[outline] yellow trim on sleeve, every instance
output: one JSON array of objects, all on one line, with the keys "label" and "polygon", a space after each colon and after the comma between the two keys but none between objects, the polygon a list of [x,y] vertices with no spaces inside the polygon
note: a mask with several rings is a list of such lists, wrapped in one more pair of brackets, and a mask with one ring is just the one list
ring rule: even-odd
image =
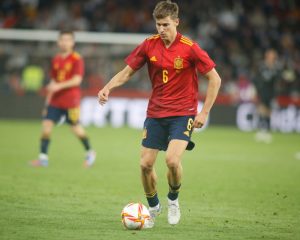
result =
[{"label": "yellow trim on sleeve", "polygon": [[194,45],[193,44],[193,42],[189,41],[188,41],[181,39],[180,42],[190,46]]}]

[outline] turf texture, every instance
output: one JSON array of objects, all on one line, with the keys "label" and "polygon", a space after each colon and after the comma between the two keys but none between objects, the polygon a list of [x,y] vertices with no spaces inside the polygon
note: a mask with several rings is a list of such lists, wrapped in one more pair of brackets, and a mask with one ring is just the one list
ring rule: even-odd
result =
[{"label": "turf texture", "polygon": [[140,231],[130,231],[123,228],[120,215],[122,209],[128,202],[141,202],[146,204],[140,180],[139,163],[141,131],[127,128],[87,128],[93,148],[98,152],[97,161],[92,169],[83,169],[84,152],[80,143],[72,134],[66,125],[54,128],[50,150],[50,164],[48,168],[35,169],[28,166],[28,162],[37,156],[39,143],[40,121],[5,121],[1,120],[0,127],[0,240],[29,239],[61,239],[65,240],[102,239],[160,239],[164,240],[235,239],[300,239],[300,160],[295,159],[295,153],[300,151],[300,135],[275,133],[271,145],[254,142],[254,133],[245,133],[233,128],[211,127],[202,132],[194,134],[193,139],[196,143],[196,148],[191,152],[186,152],[183,161],[184,173],[180,198],[182,217],[180,224],[174,227],[167,225],[166,197],[168,189],[166,179],[166,167],[164,161],[164,152],[160,153],[156,163],[159,196],[164,207],[163,213],[157,220],[154,228]]}]

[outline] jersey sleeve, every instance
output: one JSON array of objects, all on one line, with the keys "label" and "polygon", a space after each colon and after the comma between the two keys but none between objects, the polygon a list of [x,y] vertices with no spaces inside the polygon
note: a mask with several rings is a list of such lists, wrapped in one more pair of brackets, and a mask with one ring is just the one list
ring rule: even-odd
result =
[{"label": "jersey sleeve", "polygon": [[76,75],[78,75],[83,76],[84,74],[84,62],[82,58],[80,57],[79,57],[75,59],[73,63],[73,76]]},{"label": "jersey sleeve", "polygon": [[141,68],[146,62],[147,58],[146,57],[146,50],[145,52],[146,44],[146,39],[144,42],[139,45],[127,56],[125,60],[126,64],[130,66],[133,70],[137,70]]},{"label": "jersey sleeve", "polygon": [[212,59],[208,56],[207,52],[200,48],[200,47],[196,42],[192,47],[193,54],[193,58],[195,62],[197,68],[200,74],[204,75],[205,74],[214,68],[216,65]]}]

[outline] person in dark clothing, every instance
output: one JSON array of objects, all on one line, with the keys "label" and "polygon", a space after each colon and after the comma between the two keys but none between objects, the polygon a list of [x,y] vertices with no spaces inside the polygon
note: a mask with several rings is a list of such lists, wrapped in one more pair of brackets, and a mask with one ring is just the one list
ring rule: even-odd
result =
[{"label": "person in dark clothing", "polygon": [[257,76],[255,79],[255,85],[258,99],[257,106],[257,111],[259,116],[258,125],[258,131],[256,135],[256,140],[262,142],[270,143],[272,140],[272,136],[270,133],[270,127],[271,105],[275,97],[275,88],[276,84],[280,78],[280,68],[277,60],[278,58],[277,51],[273,49],[267,49],[264,56],[264,60],[259,67]]}]

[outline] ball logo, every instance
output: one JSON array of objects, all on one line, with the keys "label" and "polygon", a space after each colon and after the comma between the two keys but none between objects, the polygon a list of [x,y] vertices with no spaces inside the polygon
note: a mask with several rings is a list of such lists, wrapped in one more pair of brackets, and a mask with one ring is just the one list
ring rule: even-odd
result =
[{"label": "ball logo", "polygon": [[127,205],[126,205],[122,211],[121,213],[122,221],[123,224],[126,229],[133,230],[139,230],[143,228],[145,224],[146,221],[150,219],[150,215],[148,210],[143,204],[139,203],[131,203]]}]

